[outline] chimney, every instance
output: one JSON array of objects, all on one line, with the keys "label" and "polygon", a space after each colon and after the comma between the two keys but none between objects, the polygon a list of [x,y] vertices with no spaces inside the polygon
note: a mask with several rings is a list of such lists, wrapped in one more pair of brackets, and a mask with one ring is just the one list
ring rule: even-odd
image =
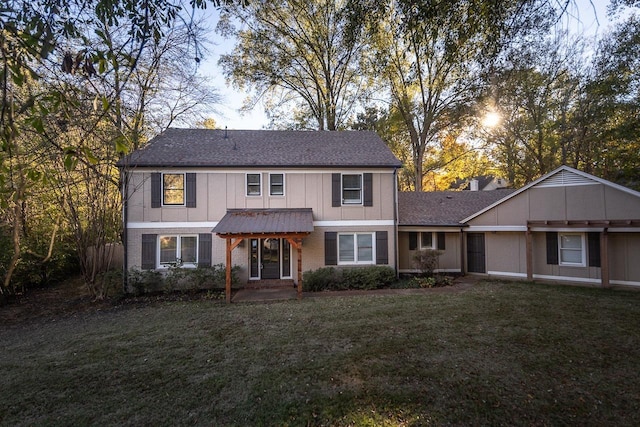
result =
[{"label": "chimney", "polygon": [[470,182],[470,190],[473,191],[479,191],[479,183],[477,179],[472,179]]}]

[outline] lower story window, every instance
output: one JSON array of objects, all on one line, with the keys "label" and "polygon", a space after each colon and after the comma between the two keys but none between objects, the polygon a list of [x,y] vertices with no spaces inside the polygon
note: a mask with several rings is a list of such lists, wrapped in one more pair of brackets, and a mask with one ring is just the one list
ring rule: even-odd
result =
[{"label": "lower story window", "polygon": [[560,264],[562,265],[585,266],[585,253],[584,234],[580,233],[558,233],[559,246]]},{"label": "lower story window", "polygon": [[350,233],[346,234],[340,233],[338,236],[338,260],[339,264],[374,264],[374,240],[373,233]]},{"label": "lower story window", "polygon": [[160,266],[164,267],[175,266],[195,266],[197,263],[197,236],[187,236],[173,235],[171,236],[160,236],[159,241],[159,253]]}]

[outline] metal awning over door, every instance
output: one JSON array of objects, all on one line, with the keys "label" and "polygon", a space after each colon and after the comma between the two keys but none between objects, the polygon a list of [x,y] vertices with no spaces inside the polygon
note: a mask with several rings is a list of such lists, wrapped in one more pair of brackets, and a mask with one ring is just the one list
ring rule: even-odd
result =
[{"label": "metal awning over door", "polygon": [[312,209],[308,208],[298,209],[230,209],[212,231],[222,238],[226,238],[226,298],[229,303],[231,299],[231,277],[232,251],[245,238],[261,239],[274,238],[284,238],[297,250],[298,257],[297,261],[298,279],[298,298],[302,296],[302,239],[307,236],[314,230]]}]

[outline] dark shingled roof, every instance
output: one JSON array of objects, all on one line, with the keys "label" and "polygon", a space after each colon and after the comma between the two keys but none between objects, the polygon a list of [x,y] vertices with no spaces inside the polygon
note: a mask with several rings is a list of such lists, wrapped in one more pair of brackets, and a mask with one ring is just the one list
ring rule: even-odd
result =
[{"label": "dark shingled roof", "polygon": [[461,226],[460,221],[516,191],[510,188],[490,191],[449,191],[427,192],[400,192],[398,196],[399,226]]},{"label": "dark shingled roof", "polygon": [[400,167],[401,163],[376,133],[367,131],[293,131],[182,129],[171,128],[154,138],[144,147],[132,153],[119,162],[119,166],[160,167],[351,167]]},{"label": "dark shingled roof", "polygon": [[314,230],[313,223],[312,208],[302,208],[300,209],[230,209],[212,231],[219,234],[237,234],[260,233],[272,234],[279,233],[309,233]]}]

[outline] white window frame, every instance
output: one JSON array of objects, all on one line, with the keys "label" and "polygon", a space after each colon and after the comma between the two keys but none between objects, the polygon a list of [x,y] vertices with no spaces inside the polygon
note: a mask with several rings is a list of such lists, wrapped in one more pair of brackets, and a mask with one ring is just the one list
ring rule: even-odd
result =
[{"label": "white window frame", "polygon": [[[284,197],[285,195],[285,174],[283,173],[269,173],[269,195],[273,197]],[[282,177],[282,193],[280,194],[274,194],[272,191],[272,184],[273,186],[272,180],[272,176],[276,176],[274,175],[281,175]]]},{"label": "white window frame", "polygon": [[[164,234],[158,236],[156,248],[157,269],[167,269],[176,266],[183,268],[196,268],[199,261],[199,236],[196,234]],[[195,254],[196,261],[192,263],[173,262],[169,263],[161,263],[161,244],[162,238],[175,237],[177,242],[176,245],[176,260],[180,259],[178,255],[181,253],[182,238],[189,237],[194,237],[196,241]]]},{"label": "white window frame", "polygon": [[[363,174],[361,173],[341,173],[341,195],[342,205],[347,206],[362,206],[364,197],[363,196],[364,189]],[[347,201],[344,196],[345,192],[344,179],[345,176],[359,176],[360,186],[359,190],[360,192],[360,198],[356,203],[355,199],[349,199],[355,201]],[[346,189],[352,191],[355,189]]]},{"label": "white window frame", "polygon": [[[429,249],[436,249],[436,239],[437,237],[434,232],[419,232],[418,247],[420,250]],[[431,246],[423,246],[423,242],[422,237],[423,234],[430,234],[431,236]]]},{"label": "white window frame", "polygon": [[[262,196],[262,173],[256,172],[258,173],[246,173],[245,176],[245,195],[248,197],[258,197]],[[258,182],[258,194],[249,194],[249,178],[250,174],[251,176],[256,175],[257,175],[259,179]],[[256,184],[251,184],[254,185]]]},{"label": "white window frame", "polygon": [[[586,267],[586,244],[585,233],[577,232],[558,232],[558,264],[562,266]],[[577,263],[573,262],[563,261],[563,250],[570,250],[577,251],[577,249],[569,248],[562,248],[562,236],[579,236],[580,238],[581,246],[580,250],[581,254],[581,262]]]},{"label": "white window frame", "polygon": [[[337,238],[337,253],[338,265],[375,265],[376,261],[376,237],[375,232],[353,232],[351,233],[338,233]],[[358,254],[357,245],[358,235],[367,235],[371,236],[371,247],[372,253],[371,260],[362,261],[358,259]],[[340,258],[340,236],[352,236],[354,245],[352,249],[353,253],[353,261],[342,261]]]},{"label": "white window frame", "polygon": [[[186,204],[186,173],[182,172],[163,172],[161,176],[161,190],[162,206],[171,207],[184,207]],[[165,203],[165,181],[164,179],[165,175],[181,175],[183,182],[183,198],[181,204],[173,203],[168,203],[170,204]]]}]

